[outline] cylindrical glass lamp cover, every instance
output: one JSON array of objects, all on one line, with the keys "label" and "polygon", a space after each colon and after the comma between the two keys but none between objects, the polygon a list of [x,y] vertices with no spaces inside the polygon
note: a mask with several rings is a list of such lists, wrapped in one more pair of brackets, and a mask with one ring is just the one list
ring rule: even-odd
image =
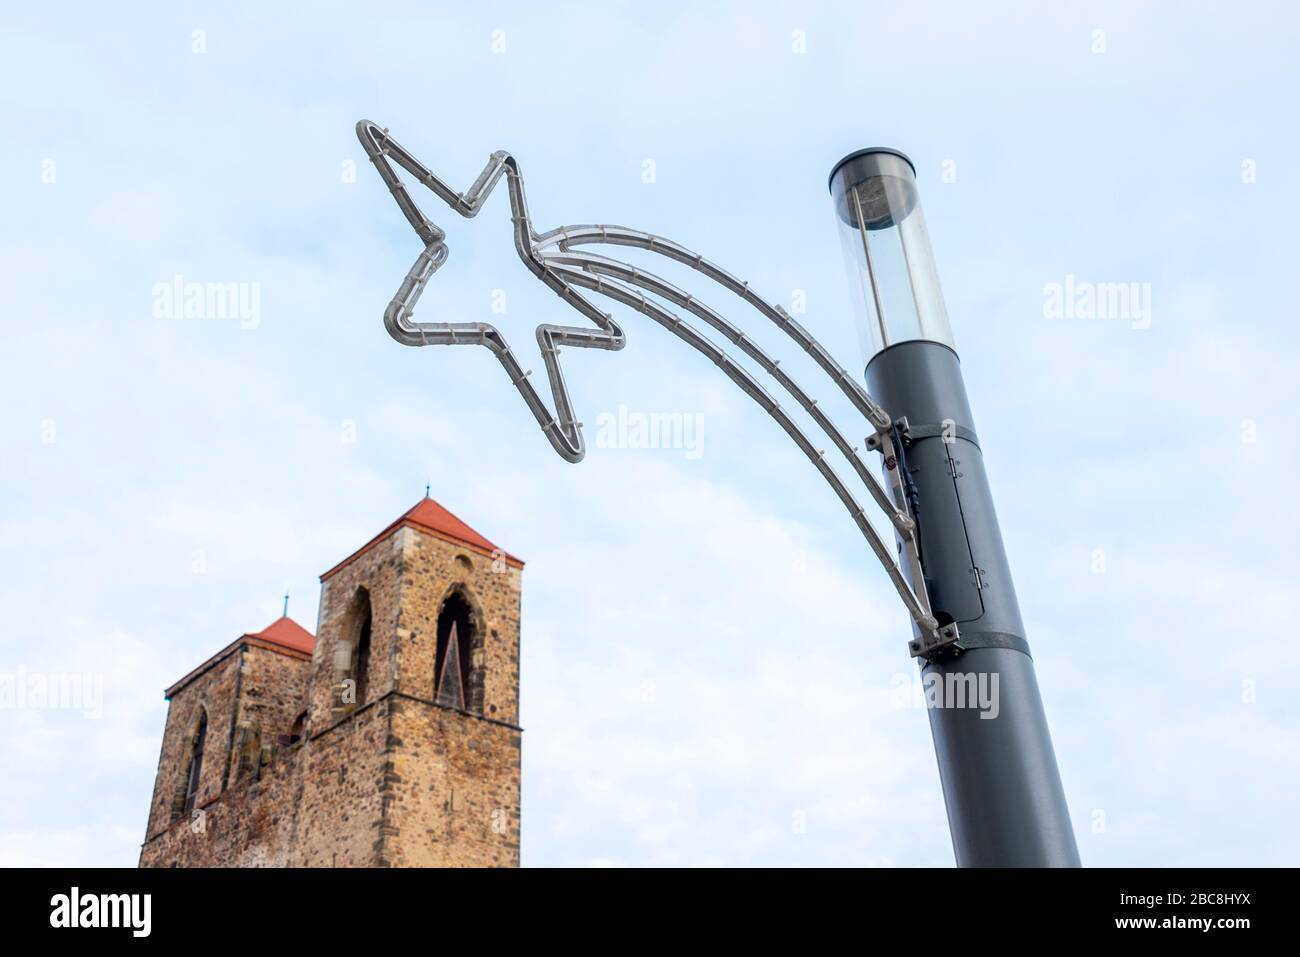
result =
[{"label": "cylindrical glass lamp cover", "polygon": [[832,171],[830,183],[851,289],[857,327],[866,362],[882,349],[900,341],[920,339],[937,341],[955,349],[921,207],[912,163],[899,152],[880,149],[851,154]]}]

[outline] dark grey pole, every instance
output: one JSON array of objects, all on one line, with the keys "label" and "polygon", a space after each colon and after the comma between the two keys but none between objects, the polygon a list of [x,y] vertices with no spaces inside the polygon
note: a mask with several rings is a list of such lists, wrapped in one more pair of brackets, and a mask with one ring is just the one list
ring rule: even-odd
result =
[{"label": "dark grey pole", "polygon": [[886,462],[886,479],[896,472],[917,524],[920,559],[932,612],[941,624],[957,624],[956,644],[924,651],[920,658],[932,732],[957,864],[961,866],[1080,866],[1079,857],[958,358],[949,329],[909,160],[891,150],[868,150],[847,157],[832,173],[832,186],[853,278],[863,286],[855,300],[871,356],[866,368],[867,391],[895,418],[895,456]]},{"label": "dark grey pole", "polygon": [[895,468],[906,469],[905,481],[913,490],[923,568],[933,610],[941,623],[957,622],[961,651],[922,659],[924,687],[933,688],[939,706],[928,709],[956,859],[959,866],[1079,866],[1079,857],[981,453],[955,351],[937,342],[911,339],[888,347],[874,356],[865,371],[869,392],[898,419],[906,419]]}]

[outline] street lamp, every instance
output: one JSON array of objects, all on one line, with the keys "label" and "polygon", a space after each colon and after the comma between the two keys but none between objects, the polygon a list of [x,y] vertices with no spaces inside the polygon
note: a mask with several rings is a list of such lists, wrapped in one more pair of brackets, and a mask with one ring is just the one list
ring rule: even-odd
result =
[{"label": "street lamp", "polygon": [[869,393],[894,416],[898,454],[885,468],[899,471],[917,531],[920,562],[933,615],[942,624],[957,624],[958,637],[933,646],[920,631],[912,639],[926,688],[970,690],[997,675],[998,714],[991,720],[977,709],[947,706],[928,709],[957,863],[962,866],[1078,866],[1079,858],[977,436],[939,284],[911,161],[893,149],[870,149],[850,154],[831,171],[830,186],[847,264],[859,332],[869,354],[865,376]]},{"label": "street lamp", "polygon": [[[881,357],[905,342],[947,351],[949,364],[921,349],[917,359],[882,363],[882,384],[905,417],[890,414],[784,308],[766,301],[743,281],[671,239],[613,225],[570,225],[538,233],[529,218],[522,174],[510,153],[495,151],[469,190],[456,192],[376,124],[362,119],[356,129],[363,148],[424,246],[383,314],[386,331],[403,346],[476,345],[494,354],[558,455],[574,463],[586,455],[581,423],[576,418],[559,359],[562,346],[619,351],[626,342],[621,326],[583,293],[591,291],[639,312],[706,357],[781,426],[835,492],[882,566],[913,621],[912,655],[923,661],[923,675],[951,676],[958,683],[977,669],[1000,668],[998,717],[983,709],[961,708],[973,719],[931,720],[959,865],[1078,863],[1064,802],[1008,574],[987,604],[996,613],[964,618],[965,607],[933,605],[929,588],[960,596],[951,573],[961,556],[949,553],[958,532],[993,542],[975,574],[999,574],[1006,568],[939,292],[909,161],[893,151],[865,151],[847,158],[832,176],[843,231],[860,246],[864,274],[861,322],[878,330]],[[543,323],[535,329],[553,400],[548,405],[498,329],[484,322],[416,322],[415,308],[429,280],[449,257],[444,232],[424,215],[393,167],[403,169],[461,216],[474,217],[503,177],[508,188],[515,249],[528,269],[590,323],[590,327]],[[633,246],[682,264],[739,297],[803,349],[863,418],[866,449],[882,454],[886,481],[882,485],[853,443],[804,388],[737,326],[693,295],[646,270],[582,248],[588,246]],[[708,326],[754,363],[798,404],[843,458],[895,530],[898,560],[827,456],[769,391],[735,358],[683,317],[683,311]],[[975,453],[976,479],[953,473],[945,490],[935,479],[929,429],[946,416]],[[983,495],[962,526],[956,482],[963,482],[961,494]],[[907,381],[912,374],[934,377],[933,383]],[[948,499],[926,500],[935,488]],[[1018,700],[1006,702],[1004,688],[1012,689]]]}]

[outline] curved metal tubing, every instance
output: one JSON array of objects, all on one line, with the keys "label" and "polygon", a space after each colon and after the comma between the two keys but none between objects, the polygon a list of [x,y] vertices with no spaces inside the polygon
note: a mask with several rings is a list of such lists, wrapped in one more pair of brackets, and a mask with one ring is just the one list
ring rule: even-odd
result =
[{"label": "curved metal tubing", "polygon": [[576,268],[562,267],[558,271],[574,282],[610,297],[648,316],[711,360],[782,427],[819,471],[841,500],[881,563],[912,617],[927,630],[935,630],[937,623],[912,590],[895,561],[888,546],[866,517],[865,510],[856,500],[835,470],[825,460],[825,453],[814,446],[780,405],[749,373],[720,348],[679,316],[665,309],[625,283]]},{"label": "curved metal tubing", "polygon": [[706,276],[740,297],[779,327],[813,358],[878,432],[888,431],[893,423],[888,414],[842,366],[827,352],[823,346],[780,306],[769,303],[753,292],[748,282],[739,279],[698,254],[665,237],[620,226],[594,224],[560,227],[538,236],[535,248],[539,253],[554,245],[564,252],[576,245],[605,244],[630,246],[644,249],[684,264]]},{"label": "curved metal tubing", "polygon": [[[620,326],[573,287],[583,286],[642,312],[708,357],[780,424],[820,472],[848,510],[920,629],[934,634],[939,626],[930,611],[916,555],[914,523],[902,501],[893,501],[817,403],[739,329],[693,297],[657,276],[599,255],[567,252],[570,246],[593,242],[638,246],[683,262],[734,292],[789,334],[837,384],[857,409],[872,423],[876,445],[888,458],[892,453],[889,417],[809,333],[782,309],[759,298],[746,283],[677,244],[641,231],[595,225],[564,227],[539,235],[530,227],[522,176],[513,157],[497,150],[466,194],[452,190],[376,124],[363,120],[356,125],[358,138],[404,214],[425,245],[384,313],[385,328],[400,344],[414,346],[437,344],[486,346],[496,356],[558,453],[568,461],[579,462],[586,453],[580,423],[576,420],[558,359],[560,344],[619,351],[626,342]],[[596,329],[542,324],[536,334],[550,382],[555,408],[552,414],[530,382],[499,330],[487,323],[424,323],[412,321],[414,308],[428,282],[449,256],[444,232],[424,216],[389,163],[390,158],[465,218],[473,218],[504,173],[507,180],[516,250],[530,271],[595,325]],[[784,409],[748,372],[699,331],[620,279],[639,285],[690,311],[726,336],[791,393],[843,453],[903,538],[915,589],[908,582],[889,549],[843,481]],[[542,253],[549,247],[558,247],[559,253]]]},{"label": "curved metal tubing", "polygon": [[736,327],[698,299],[656,275],[619,261],[585,253],[552,253],[543,256],[545,262],[579,267],[588,272],[618,278],[644,288],[692,313],[720,332],[771,375],[794,397],[849,461],[873,498],[900,532],[909,533],[915,524],[894,502],[887,490],[878,481],[858,455],[857,451],[820,408],[817,401],[806,393],[780,366],[779,360],[773,359]]}]

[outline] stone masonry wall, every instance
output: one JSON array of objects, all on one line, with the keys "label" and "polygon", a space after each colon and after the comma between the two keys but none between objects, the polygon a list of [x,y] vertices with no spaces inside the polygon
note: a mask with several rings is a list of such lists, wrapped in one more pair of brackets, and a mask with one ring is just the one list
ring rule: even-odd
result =
[{"label": "stone masonry wall", "polygon": [[288,735],[296,718],[306,707],[311,666],[306,657],[251,644],[244,651],[239,689],[240,695],[228,776],[228,782],[237,782],[259,774],[260,767],[271,762],[284,746],[279,739]]},{"label": "stone masonry wall", "polygon": [[516,729],[439,707],[430,703],[401,698],[394,701],[386,862],[394,866],[459,867],[469,866],[518,867],[520,848],[520,761],[521,733]]},{"label": "stone masonry wall", "polygon": [[[360,625],[357,614],[359,589],[365,589],[372,609],[371,640],[366,697],[372,701],[392,689],[396,681],[395,638],[399,613],[402,556],[399,531],[355,558],[322,582],[319,622],[312,663],[309,722],[314,734],[331,726],[340,718],[338,688],[345,673],[339,670],[340,659],[348,659]],[[360,709],[367,701],[356,701],[355,706]]]},{"label": "stone masonry wall", "polygon": [[239,676],[240,652],[236,650],[174,694],[170,701],[147,827],[148,838],[170,826],[179,810],[186,783],[186,772],[191,754],[190,746],[198,721],[200,707],[206,708],[208,720],[203,763],[201,769],[196,807],[215,799],[221,793],[225,768],[230,752],[231,725]]},{"label": "stone masonry wall", "polygon": [[381,865],[385,802],[384,791],[387,769],[391,697],[360,708],[309,740],[298,813],[299,820],[293,862],[294,866],[329,867],[368,867]]},{"label": "stone masonry wall", "polygon": [[240,782],[196,809],[193,815],[175,822],[143,846],[140,867],[285,867],[294,863],[296,813],[302,779],[301,770],[303,746],[299,744],[281,752],[271,764],[263,768],[261,778]]}]

